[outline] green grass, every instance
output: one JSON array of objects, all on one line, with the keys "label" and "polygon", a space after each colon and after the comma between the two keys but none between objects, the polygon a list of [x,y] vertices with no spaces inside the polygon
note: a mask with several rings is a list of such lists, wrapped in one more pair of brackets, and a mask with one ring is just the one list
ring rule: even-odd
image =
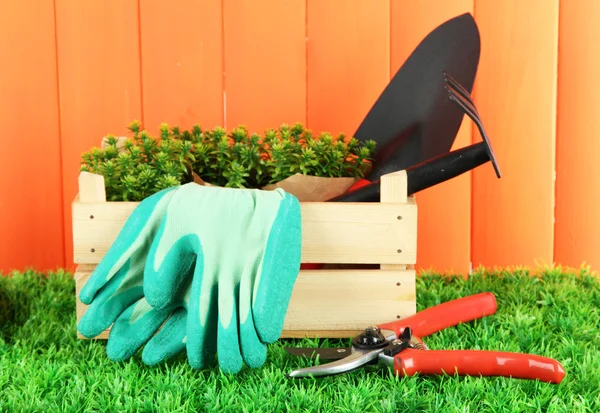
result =
[{"label": "green grass", "polygon": [[530,276],[525,270],[475,274],[467,280],[424,273],[418,280],[418,308],[422,309],[455,298],[485,291],[495,292],[499,308],[495,315],[445,330],[430,337],[427,342],[432,349],[487,349],[535,353],[555,358],[562,363],[567,373],[563,383],[556,385],[521,379],[442,376],[398,378],[386,370],[362,369],[349,374],[317,379],[288,379],[285,374],[295,368],[309,365],[308,361],[290,356],[282,349],[286,345],[330,345],[347,344],[349,340],[289,340],[270,345],[268,362],[262,369],[246,369],[236,376],[223,375],[218,369],[195,371],[189,368],[184,358],[156,368],[145,367],[137,357],[125,363],[113,363],[105,357],[105,341],[85,341],[76,339],[74,283],[68,273],[39,274],[30,272],[0,278],[0,410],[8,412],[87,411],[155,411],[166,412],[195,411],[233,411],[256,412],[286,411],[319,412],[368,412],[425,411],[454,412],[505,411],[600,412],[600,281],[583,270],[571,273],[557,269],[549,269]]}]

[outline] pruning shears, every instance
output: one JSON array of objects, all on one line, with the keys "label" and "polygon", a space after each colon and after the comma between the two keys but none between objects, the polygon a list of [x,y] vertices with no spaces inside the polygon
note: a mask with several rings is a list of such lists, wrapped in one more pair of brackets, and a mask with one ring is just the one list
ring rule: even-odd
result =
[{"label": "pruning shears", "polygon": [[289,353],[297,356],[330,360],[336,360],[328,363],[295,370],[288,374],[292,378],[325,376],[345,373],[370,364],[379,364],[391,369],[399,376],[455,374],[473,376],[498,376],[536,380],[557,384],[561,382],[565,375],[564,367],[557,360],[537,355],[511,352],[476,350],[430,350],[422,339],[438,331],[466,322],[494,314],[497,307],[495,296],[491,293],[485,292],[449,301],[427,309],[407,318],[368,327],[352,339],[351,347],[338,349],[326,348],[285,348]]}]

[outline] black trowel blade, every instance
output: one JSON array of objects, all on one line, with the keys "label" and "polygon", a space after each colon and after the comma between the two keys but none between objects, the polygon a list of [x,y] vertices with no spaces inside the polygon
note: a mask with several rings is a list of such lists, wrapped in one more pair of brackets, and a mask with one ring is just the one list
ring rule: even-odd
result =
[{"label": "black trowel blade", "polygon": [[[371,139],[377,142],[377,151],[371,172],[366,178],[372,181],[384,174],[403,169],[450,151],[463,118],[463,112],[450,100],[444,86],[444,70],[452,74],[470,93],[474,83],[480,56],[480,38],[477,26],[472,16],[467,13],[449,20],[436,28],[425,37],[393,77],[354,134],[356,138],[362,141]],[[415,131],[400,139],[401,134],[413,124],[417,125]]]}]

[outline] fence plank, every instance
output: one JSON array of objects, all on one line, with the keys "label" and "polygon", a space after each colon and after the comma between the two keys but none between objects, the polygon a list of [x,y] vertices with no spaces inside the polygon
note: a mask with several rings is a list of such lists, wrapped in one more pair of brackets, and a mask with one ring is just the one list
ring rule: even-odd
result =
[{"label": "fence plank", "polygon": [[64,0],[56,0],[58,59],[61,115],[64,204],[64,225],[66,237],[66,265],[73,270],[71,204],[77,192],[80,159],[83,152],[100,145],[101,138],[109,133],[121,135],[128,133],[127,127],[132,120],[141,118],[141,104],[139,58],[138,19],[137,3],[108,0],[100,2],[75,2]]},{"label": "fence plank", "polygon": [[[439,271],[467,274],[470,268],[471,210],[471,172],[430,188],[415,195],[419,209],[417,269],[431,269]],[[452,18],[467,12],[472,13],[474,0],[456,0],[441,2],[435,0],[391,2],[391,72],[393,76],[425,36],[442,23]],[[453,150],[469,145],[472,140],[472,123],[466,116],[456,137]]]},{"label": "fence plank", "polygon": [[306,122],[306,21],[304,0],[292,0],[284,2],[275,2],[267,0],[258,0],[251,2],[241,2],[226,0],[224,4],[224,55],[225,69],[226,121],[228,129],[244,124],[252,132],[260,133],[269,128],[274,128],[284,123]]},{"label": "fence plank", "polygon": [[597,92],[600,87],[598,76],[600,69],[600,57],[597,46],[597,40],[600,35],[600,28],[597,23],[600,18],[600,3],[592,0],[584,0],[577,2],[562,2],[560,11],[558,100],[558,118],[556,166],[556,196],[555,261],[559,264],[575,267],[579,267],[584,262],[596,271],[600,270],[600,256],[597,249],[600,244],[600,176],[596,172],[600,150],[600,123],[598,117],[600,106],[600,98]]},{"label": "fence plank", "polygon": [[160,124],[165,123],[185,128],[198,124],[204,128],[211,128],[224,125],[223,112],[222,17],[221,1],[214,0],[201,2],[190,0],[174,0],[169,2],[151,1],[140,1],[140,21],[144,119],[147,129],[152,133],[157,133]]},{"label": "fence plank", "polygon": [[336,134],[342,132],[348,135],[353,134],[390,79],[390,64],[389,60],[390,48],[390,0],[363,1],[359,0],[307,0],[307,123],[314,133],[326,131]]},{"label": "fence plank", "polygon": [[0,137],[0,168],[0,229],[0,273],[31,267],[40,270],[54,269],[64,265],[64,239],[62,214],[59,122],[56,65],[55,30],[53,0],[23,0],[3,3],[3,9],[0,15],[0,47],[3,63],[0,67],[0,124],[2,130]]},{"label": "fence plank", "polygon": [[474,266],[535,266],[541,263],[551,263],[553,256],[553,225],[556,101],[558,25],[558,0],[537,0],[525,2],[514,0],[495,2],[475,0],[475,17],[481,32],[482,44],[481,60],[475,88],[476,102],[491,139],[503,176],[498,181],[489,162],[473,172],[473,222],[472,257]]}]

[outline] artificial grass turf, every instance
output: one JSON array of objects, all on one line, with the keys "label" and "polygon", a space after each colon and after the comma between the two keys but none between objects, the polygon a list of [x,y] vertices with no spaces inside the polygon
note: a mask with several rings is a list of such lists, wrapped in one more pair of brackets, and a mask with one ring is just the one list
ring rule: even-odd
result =
[{"label": "artificial grass turf", "polygon": [[495,292],[499,308],[495,315],[447,329],[428,337],[426,341],[431,349],[483,349],[534,353],[555,358],[562,363],[566,371],[566,378],[558,385],[500,377],[475,377],[441,376],[397,378],[387,370],[362,369],[343,375],[321,378],[295,379],[286,378],[287,372],[312,362],[286,354],[285,345],[316,346],[348,345],[350,340],[281,340],[269,347],[269,357],[264,367],[229,376],[214,368],[203,371],[192,371],[184,357],[155,368],[144,366],[139,355],[124,363],[113,363],[105,357],[105,341],[78,340],[76,334],[74,283],[69,273],[40,274],[33,272],[19,273],[0,278],[0,411],[14,412],[55,411],[158,411],[162,412],[217,411],[269,412],[273,411],[358,412],[435,411],[448,412],[503,411],[600,412],[600,280],[584,270],[576,272],[549,269],[533,274],[524,271],[477,272],[467,280],[430,274],[421,274],[417,279],[418,310],[456,298],[485,291]]}]

